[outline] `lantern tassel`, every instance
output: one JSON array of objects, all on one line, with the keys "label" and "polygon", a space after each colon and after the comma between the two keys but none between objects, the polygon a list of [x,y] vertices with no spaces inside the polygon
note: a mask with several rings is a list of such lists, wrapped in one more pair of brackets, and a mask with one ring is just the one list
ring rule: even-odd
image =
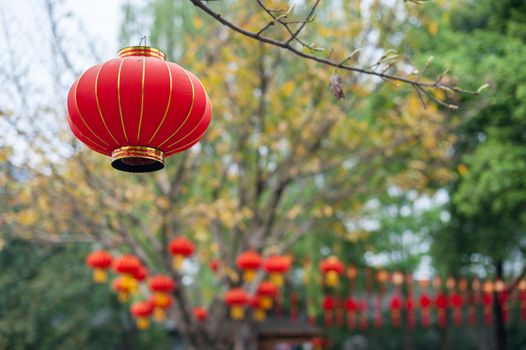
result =
[{"label": "lantern tassel", "polygon": [[233,320],[241,320],[243,319],[245,315],[245,311],[243,307],[244,306],[234,305],[233,305],[230,310],[230,315]]},{"label": "lantern tassel", "polygon": [[98,268],[95,268],[93,272],[93,281],[96,283],[101,284],[106,282],[107,278],[107,274],[106,270]]},{"label": "lantern tassel", "polygon": [[172,267],[174,271],[177,271],[181,269],[184,261],[184,256],[180,254],[177,254],[173,257],[172,262]]}]

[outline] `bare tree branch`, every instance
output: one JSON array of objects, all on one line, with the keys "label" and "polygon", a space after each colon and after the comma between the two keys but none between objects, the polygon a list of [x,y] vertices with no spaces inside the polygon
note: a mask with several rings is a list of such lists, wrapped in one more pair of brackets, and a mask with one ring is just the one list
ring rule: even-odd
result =
[{"label": "bare tree branch", "polygon": [[[393,65],[392,61],[386,63],[388,68],[381,71],[376,70],[382,62],[378,62],[374,69],[357,67],[345,63],[349,60],[337,61],[315,55],[298,49],[290,44],[295,41],[300,42],[303,46],[311,51],[315,51],[318,49],[305,43],[297,38],[300,32],[313,17],[319,1],[315,3],[306,19],[296,22],[300,24],[297,30],[293,32],[288,23],[281,17],[276,15],[261,2],[261,0],[257,0],[258,3],[272,19],[265,27],[257,32],[250,31],[243,28],[212,9],[202,0],[189,0],[193,4],[212,18],[236,32],[260,42],[281,48],[303,58],[329,66],[344,70],[366,75],[375,76],[387,81],[393,81],[403,83],[419,89],[419,92],[423,92],[427,97],[445,107],[450,108],[456,108],[456,106],[440,100],[433,95],[429,90],[438,90],[447,92],[477,96],[481,92],[463,89],[457,86],[452,86],[444,84],[439,76],[435,81],[422,81],[422,76],[419,76],[415,79],[386,73]],[[275,23],[280,23],[292,35],[285,41],[277,40],[263,35],[263,32]]]}]

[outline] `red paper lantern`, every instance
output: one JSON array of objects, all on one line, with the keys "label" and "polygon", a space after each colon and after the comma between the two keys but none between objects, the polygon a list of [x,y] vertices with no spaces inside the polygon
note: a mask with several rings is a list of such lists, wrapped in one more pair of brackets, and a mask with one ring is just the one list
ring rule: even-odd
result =
[{"label": "red paper lantern", "polygon": [[392,324],[395,328],[400,326],[401,315],[402,301],[399,295],[393,295],[390,301],[391,317]]},{"label": "red paper lantern", "polygon": [[154,308],[154,318],[156,322],[163,322],[166,318],[166,312],[173,304],[173,299],[170,294],[162,293],[155,293],[151,296],[150,301]]},{"label": "red paper lantern", "polygon": [[195,317],[199,322],[203,322],[207,320],[208,316],[208,312],[204,307],[196,306],[198,307],[194,307],[192,311]]},{"label": "red paper lantern", "polygon": [[435,303],[437,310],[437,318],[439,326],[443,328],[446,327],[447,323],[447,312],[446,310],[448,306],[448,299],[446,295],[442,293],[440,293],[436,296]]},{"label": "red paper lantern", "polygon": [[430,325],[430,308],[432,305],[432,301],[428,294],[424,293],[420,296],[419,304],[420,304],[421,311],[420,316],[421,314],[421,320],[422,326],[427,327]]},{"label": "red paper lantern", "polygon": [[334,287],[338,285],[339,281],[339,276],[343,273],[344,269],[344,265],[336,256],[332,256],[320,262],[320,269],[324,275],[326,285],[330,287]]},{"label": "red paper lantern", "polygon": [[347,312],[347,325],[349,329],[354,329],[356,326],[356,317],[357,305],[353,298],[350,297],[345,300],[344,306]]},{"label": "red paper lantern", "polygon": [[128,301],[131,290],[130,285],[125,279],[123,276],[121,276],[114,279],[112,285],[112,289],[117,292],[119,302],[124,303]]},{"label": "red paper lantern", "polygon": [[158,275],[151,277],[149,283],[149,288],[154,292],[156,292],[168,294],[172,292],[175,288],[175,283],[172,278],[166,275]]},{"label": "red paper lantern", "polygon": [[456,293],[450,296],[450,303],[453,309],[453,321],[456,326],[461,326],[462,322],[462,310],[463,302],[462,297],[458,294]]},{"label": "red paper lantern", "polygon": [[262,281],[258,287],[256,293],[257,295],[261,297],[261,301],[262,307],[266,310],[268,310],[272,308],[273,304],[273,299],[276,297],[278,293],[278,289],[272,282],[268,281]]},{"label": "red paper lantern", "polygon": [[114,269],[117,273],[122,274],[134,275],[140,267],[141,263],[138,258],[132,255],[122,255],[122,256],[114,260],[114,266],[113,264]]},{"label": "red paper lantern", "polygon": [[210,101],[201,82],[191,73],[174,63],[165,61],[165,54],[159,50],[145,46],[136,46],[122,49],[116,58],[90,68],[71,86],[68,97],[68,121],[71,129],[77,138],[93,150],[111,157],[113,168],[130,172],[150,172],[164,168],[164,158],[192,147],[201,139],[211,120],[212,110]]},{"label": "red paper lantern", "polygon": [[195,249],[194,244],[187,238],[183,236],[177,236],[170,241],[168,249],[170,253],[173,257],[172,264],[173,269],[177,271],[181,268],[183,263],[184,259],[192,255]]},{"label": "red paper lantern", "polygon": [[334,318],[333,310],[335,309],[336,305],[336,300],[331,296],[326,295],[328,296],[325,296],[322,303],[322,307],[324,311],[324,322],[325,326],[331,326],[333,323],[333,316]]},{"label": "red paper lantern", "polygon": [[290,258],[286,256],[270,256],[263,262],[263,266],[266,272],[270,274],[270,278],[273,284],[274,284],[278,287],[282,286],[284,282],[284,274],[288,272],[290,268],[291,264]]},{"label": "red paper lantern", "polygon": [[132,255],[122,255],[122,256],[114,260],[113,267],[115,271],[122,276],[122,283],[126,284],[130,292],[133,292],[137,290],[137,283],[134,277],[142,265],[138,258]]},{"label": "red paper lantern", "polygon": [[256,273],[257,269],[259,269],[262,263],[262,259],[260,255],[256,252],[252,251],[248,251],[239,255],[236,261],[238,268],[243,271],[243,276],[244,280],[249,282],[254,280]]},{"label": "red paper lantern", "polygon": [[219,269],[220,265],[220,261],[217,259],[212,259],[209,264],[209,268],[210,268],[212,272],[217,273]]},{"label": "red paper lantern", "polygon": [[132,314],[136,319],[137,328],[143,330],[149,328],[149,319],[153,312],[153,304],[149,301],[140,301],[131,305],[130,310]]},{"label": "red paper lantern", "polygon": [[111,266],[112,262],[112,258],[111,254],[103,250],[98,250],[89,254],[86,259],[86,263],[89,267],[93,269],[93,278],[94,282],[99,283],[104,283],[107,279],[107,271]]},{"label": "red paper lantern", "polygon": [[233,320],[239,320],[243,319],[245,314],[244,310],[244,306],[249,303],[249,296],[246,291],[240,288],[235,288],[230,290],[225,294],[224,299],[225,303],[230,306],[230,315]]},{"label": "red paper lantern", "polygon": [[266,310],[263,306],[262,303],[261,296],[257,295],[250,299],[250,306],[252,307],[253,311],[253,319],[256,321],[260,322],[265,320],[266,316]]},{"label": "red paper lantern", "polygon": [[134,278],[139,282],[141,282],[145,280],[148,276],[148,271],[145,267],[141,265],[134,274]]}]

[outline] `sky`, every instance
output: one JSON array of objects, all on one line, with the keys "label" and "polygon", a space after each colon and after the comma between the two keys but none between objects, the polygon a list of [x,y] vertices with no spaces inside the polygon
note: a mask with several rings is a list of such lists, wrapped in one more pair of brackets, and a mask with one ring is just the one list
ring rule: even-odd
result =
[{"label": "sky", "polygon": [[[58,6],[65,12],[71,12],[72,16],[80,20],[87,31],[87,35],[96,40],[104,48],[105,54],[115,52],[118,48],[118,36],[119,28],[122,18],[120,9],[125,2],[133,0],[62,0],[63,5]],[[2,15],[3,28],[7,24],[9,35],[23,42],[38,43],[40,36],[45,35],[46,27],[44,5],[44,0],[21,0],[17,1],[7,0],[0,0],[0,11]],[[0,48],[7,44],[5,41],[0,41]],[[138,4],[142,0],[136,0]],[[66,28],[61,29],[68,30],[66,23]],[[37,43],[34,47],[38,47]]]}]

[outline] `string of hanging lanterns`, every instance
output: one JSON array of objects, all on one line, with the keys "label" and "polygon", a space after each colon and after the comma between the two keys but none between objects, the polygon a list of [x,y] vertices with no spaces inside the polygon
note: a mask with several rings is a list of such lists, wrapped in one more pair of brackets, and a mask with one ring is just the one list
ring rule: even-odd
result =
[{"label": "string of hanging lanterns", "polygon": [[[242,320],[248,310],[256,322],[264,321],[268,313],[274,312],[274,317],[283,317],[281,297],[287,296],[287,306],[290,319],[296,320],[300,314],[306,316],[309,322],[316,323],[317,319],[311,310],[322,309],[322,325],[326,327],[346,327],[351,330],[366,331],[371,323],[376,328],[387,326],[397,328],[404,327],[411,330],[418,326],[425,327],[437,326],[444,328],[450,323],[458,327],[482,325],[489,326],[493,323],[495,302],[499,307],[505,323],[510,319],[510,309],[514,304],[518,316],[526,322],[526,280],[521,280],[513,290],[502,280],[484,280],[448,277],[443,281],[438,275],[432,280],[413,281],[412,275],[378,269],[375,274],[370,267],[345,266],[335,255],[320,262],[321,287],[325,292],[317,307],[308,299],[301,301],[298,293],[290,288],[290,283],[284,290],[285,276],[291,269],[291,257],[275,255],[266,258],[251,250],[239,254],[235,262],[242,279],[235,278],[236,283],[256,283],[254,276],[258,273],[268,274],[269,280],[263,279],[255,286],[253,295],[238,286],[217,295],[230,310],[230,317],[234,320]],[[176,289],[175,281],[168,275],[149,276],[147,269],[137,257],[127,254],[114,258],[109,252],[98,250],[87,255],[86,264],[94,271],[94,281],[99,284],[106,280],[106,275],[112,266],[116,274],[112,285],[122,303],[133,301],[130,311],[137,320],[137,326],[141,329],[147,328],[151,317],[158,322],[163,321],[173,304],[172,292]],[[191,257],[195,249],[192,241],[182,235],[170,241],[169,250],[176,262],[172,267],[181,274],[182,261]],[[220,278],[227,272],[237,273],[227,268],[220,260],[212,259],[209,264],[212,271]],[[197,322],[207,322],[208,310],[202,306],[195,306],[192,310]],[[346,297],[342,292],[342,287],[348,288]],[[390,315],[384,324],[384,316],[387,311]],[[143,297],[145,289],[150,293],[149,297]],[[146,288],[139,289],[140,283],[145,283]],[[303,266],[304,271],[308,268],[308,263]]]}]

